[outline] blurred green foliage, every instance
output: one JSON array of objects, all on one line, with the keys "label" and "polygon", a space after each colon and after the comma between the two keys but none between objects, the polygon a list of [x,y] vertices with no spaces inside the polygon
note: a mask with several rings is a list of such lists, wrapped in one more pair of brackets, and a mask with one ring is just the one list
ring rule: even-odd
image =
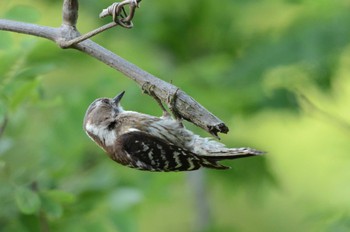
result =
[{"label": "blurred green foliage", "polygon": [[[346,0],[221,0],[165,1],[143,0],[134,21],[135,26],[131,31],[116,27],[92,39],[151,73],[180,87],[226,122],[232,131],[221,140],[229,146],[250,146],[269,151],[265,157],[226,162],[234,168],[225,172],[206,170],[206,187],[211,218],[208,231],[312,231],[341,232],[350,231],[350,139],[350,2]],[[62,50],[50,41],[19,34],[0,31],[0,122],[4,129],[0,139],[0,231],[153,231],[195,231],[195,198],[186,173],[148,173],[125,168],[112,162],[82,131],[82,121],[87,105],[97,97],[114,95],[125,89],[124,108],[156,115],[162,114],[153,100],[142,94],[134,83],[108,67],[74,50]],[[61,0],[15,1],[0,2],[0,17],[52,26],[61,25]],[[99,20],[99,11],[112,3],[106,0],[94,1],[80,1],[78,30],[85,32],[108,22],[110,18]],[[203,131],[188,125],[193,130],[207,137]]]}]

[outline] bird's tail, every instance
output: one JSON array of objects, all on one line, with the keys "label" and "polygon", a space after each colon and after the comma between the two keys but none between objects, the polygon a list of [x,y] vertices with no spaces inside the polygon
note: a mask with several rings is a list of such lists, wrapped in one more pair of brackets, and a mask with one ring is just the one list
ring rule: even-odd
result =
[{"label": "bird's tail", "polygon": [[186,147],[192,148],[192,152],[199,155],[199,156],[217,160],[230,159],[234,159],[247,157],[261,155],[266,153],[252,148],[247,147],[235,148],[228,148],[223,144],[209,138],[203,138],[197,135],[192,135],[192,140],[186,144]]},{"label": "bird's tail", "polygon": [[210,154],[206,155],[201,155],[202,161],[202,166],[204,167],[216,169],[230,169],[230,167],[222,165],[223,164],[218,163],[218,161],[229,159],[235,159],[248,157],[261,155],[265,153],[265,152],[260,151],[250,148],[225,148],[224,150],[212,152]]},{"label": "bird's tail", "polygon": [[203,155],[201,156],[206,157],[215,160],[234,159],[243,158],[253,156],[257,156],[265,154],[265,152],[254,149],[247,147],[243,147],[241,148],[225,148],[220,150],[214,151],[209,151],[211,152],[207,155]]}]

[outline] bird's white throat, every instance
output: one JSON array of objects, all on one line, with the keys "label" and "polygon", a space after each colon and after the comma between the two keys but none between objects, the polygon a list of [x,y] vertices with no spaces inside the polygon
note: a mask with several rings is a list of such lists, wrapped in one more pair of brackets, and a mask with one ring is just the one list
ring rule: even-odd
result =
[{"label": "bird's white throat", "polygon": [[[87,122],[86,127],[85,127],[88,132],[96,136],[107,146],[113,146],[117,138],[115,131],[116,130],[108,130],[107,128],[99,127],[91,123]],[[94,139],[90,137],[91,136],[88,136],[92,139]]]}]

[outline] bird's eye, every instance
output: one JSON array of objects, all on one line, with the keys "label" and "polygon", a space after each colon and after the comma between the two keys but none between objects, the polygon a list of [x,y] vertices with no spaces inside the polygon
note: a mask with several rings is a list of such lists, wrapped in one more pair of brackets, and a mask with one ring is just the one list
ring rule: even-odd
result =
[{"label": "bird's eye", "polygon": [[102,102],[106,104],[109,104],[109,100],[107,99],[103,99]]}]

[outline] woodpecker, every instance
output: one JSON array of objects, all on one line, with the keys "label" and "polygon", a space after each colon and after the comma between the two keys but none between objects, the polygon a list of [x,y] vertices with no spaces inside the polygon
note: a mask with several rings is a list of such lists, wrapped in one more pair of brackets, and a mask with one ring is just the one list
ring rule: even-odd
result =
[{"label": "woodpecker", "polygon": [[127,111],[123,109],[120,102],[125,92],[125,90],[113,98],[99,98],[92,102],[88,108],[84,117],[83,128],[89,137],[94,141],[108,154],[110,158],[122,165],[141,170],[159,172],[184,171],[189,171],[196,170],[202,167],[217,169],[227,169],[231,168],[218,163],[220,160],[240,158],[259,155],[263,154],[263,152],[250,148],[226,148],[224,144],[218,142],[210,139],[201,137],[186,129],[180,120],[173,119],[169,113],[165,112],[162,117],[157,117],[133,111]]}]

